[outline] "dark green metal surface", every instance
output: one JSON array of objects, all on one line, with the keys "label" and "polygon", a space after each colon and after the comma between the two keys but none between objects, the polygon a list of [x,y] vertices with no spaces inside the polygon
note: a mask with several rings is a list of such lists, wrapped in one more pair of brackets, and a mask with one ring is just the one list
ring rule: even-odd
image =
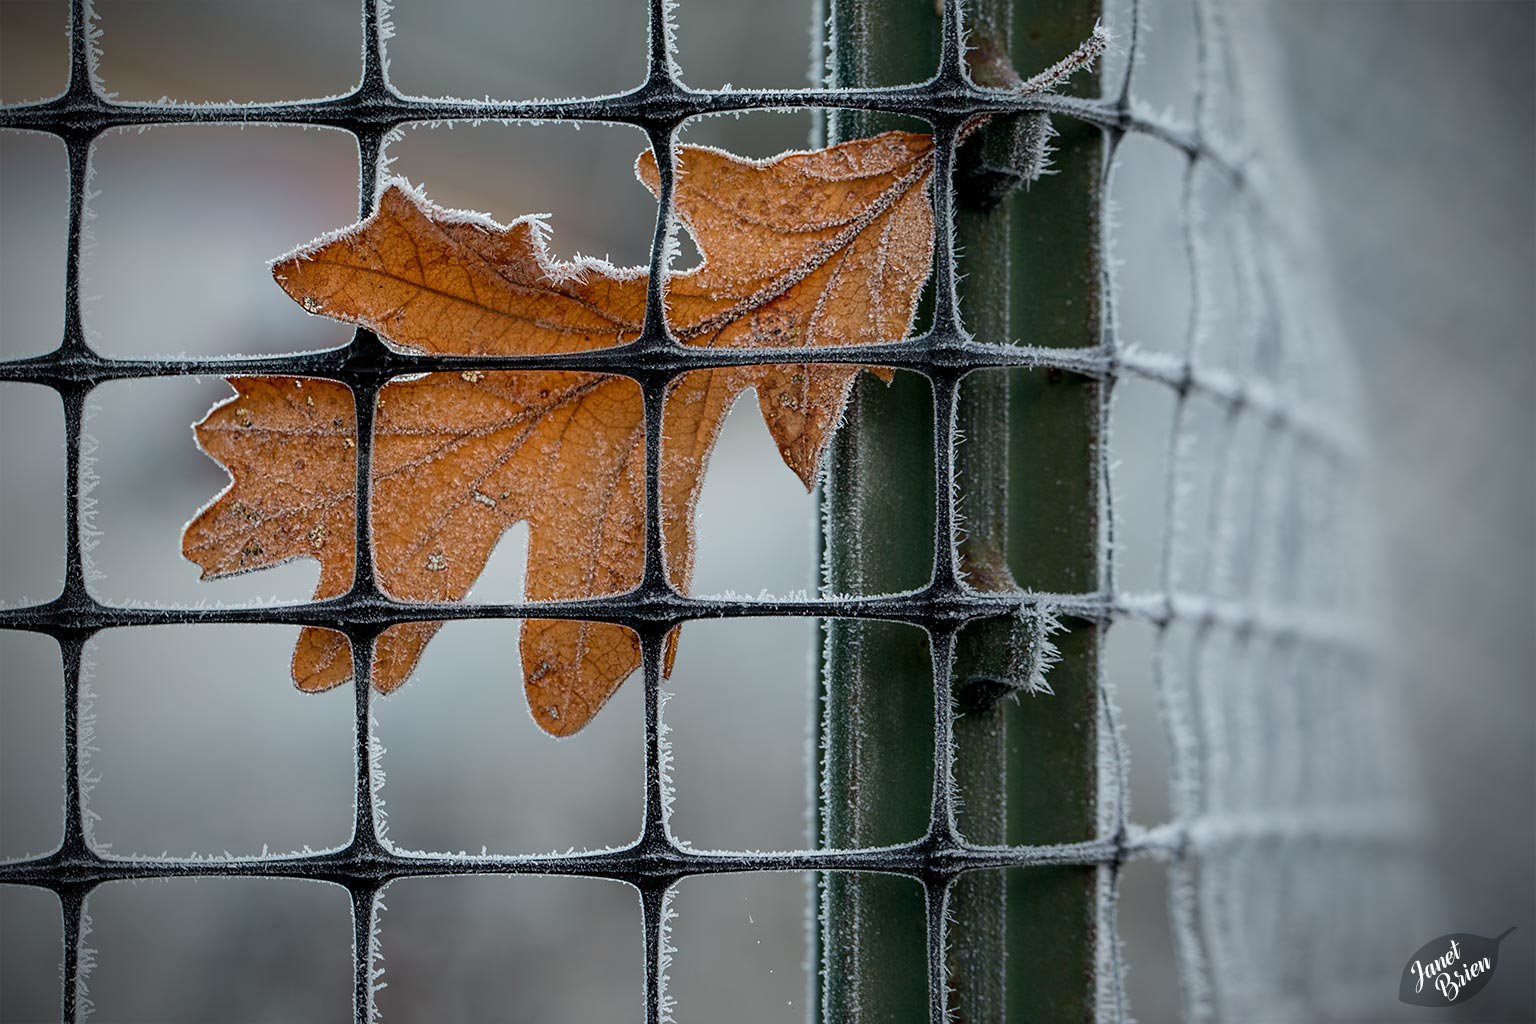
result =
[{"label": "dark green metal surface", "polygon": [[[1027,370],[973,373],[961,386],[957,471],[964,532],[959,555],[971,585],[982,590],[1092,591],[1097,585],[1099,400],[1095,384],[1080,378]],[[978,339],[1045,345],[1092,345],[1098,337],[1098,195],[1101,149],[1098,131],[1060,122],[1052,174],[1001,199],[976,185],[978,168],[1006,157],[1015,123],[989,124],[962,148],[956,228],[962,258],[961,307],[967,327]],[[917,629],[885,623],[828,622],[822,675],[820,840],[830,847],[870,846],[916,839],[927,829],[932,797],[933,684],[928,645]],[[955,723],[958,824],[967,841],[986,844],[1054,842],[1092,838],[1095,822],[1097,633],[1091,625],[1070,623],[1055,639],[1064,657],[1049,675],[1055,695],[1019,696],[962,714]],[[957,1021],[1074,1021],[1093,1016],[1094,872],[1089,868],[973,872],[952,890],[948,958],[950,1004]],[[917,376],[900,375],[890,387],[865,374],[857,385],[828,467],[825,545],[828,584],[835,593],[878,593],[924,586],[933,567],[933,416],[928,386]],[[833,874],[823,877],[816,949],[823,969],[818,994],[823,1022],[927,1021],[929,1008],[921,955],[925,921],[920,891],[908,881]],[[941,22],[931,0],[831,0],[833,85],[895,85],[930,78],[938,59]],[[1092,32],[1100,7],[1089,0],[982,0],[968,7],[972,46],[983,36],[1008,52],[1024,78],[1062,58]],[[1007,674],[1017,621],[974,622],[960,636],[955,686],[974,676]],[[840,111],[829,116],[830,142],[919,125],[887,115]],[[1071,84],[1082,92],[1097,91],[1086,73]]]}]

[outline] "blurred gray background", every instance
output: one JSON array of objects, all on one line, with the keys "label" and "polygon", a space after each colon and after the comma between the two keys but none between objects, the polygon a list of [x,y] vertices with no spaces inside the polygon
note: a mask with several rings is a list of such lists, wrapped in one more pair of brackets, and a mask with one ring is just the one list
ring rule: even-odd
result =
[{"label": "blurred gray background", "polygon": [[[1409,3],[1267,4],[1265,14],[1280,41],[1256,80],[1272,82],[1293,143],[1270,150],[1290,159],[1276,167],[1278,183],[1300,205],[1310,190],[1320,261],[1346,336],[1356,346],[1367,422],[1379,447],[1378,480],[1393,632],[1425,788],[1434,808],[1445,927],[1496,934],[1513,925],[1527,932],[1536,922],[1536,329],[1536,8],[1532,3]],[[1505,947],[1504,973],[1459,1019],[1536,1020],[1536,935]]]},{"label": "blurred gray background", "polygon": [[[1444,929],[1492,934],[1520,925],[1477,1020],[1532,1017],[1536,569],[1532,310],[1535,10],[1530,3],[1275,3],[1236,3],[1272,184],[1297,220],[1361,367],[1363,415],[1380,448],[1381,520],[1408,713],[1437,827]],[[351,814],[351,695],[298,695],[286,679],[293,628],[206,627],[106,632],[92,651],[94,841],[116,853],[271,853],[345,842]],[[92,342],[111,355],[263,353],[334,346],[348,329],[301,313],[267,278],[264,262],[357,213],[356,150],[349,135],[321,130],[200,126],[108,135],[96,145],[92,237],[84,268]],[[403,848],[528,853],[626,843],[638,831],[641,699],[631,683],[580,736],[559,743],[538,732],[524,707],[510,625],[448,626],[407,688],[376,703],[390,838]],[[613,882],[531,879],[416,880],[390,887],[382,927],[385,1019],[487,1020],[526,1006],[520,1020],[633,1020],[642,951],[637,899]],[[350,1000],[345,894],[319,884],[210,880],[108,885],[91,898],[96,1021],[325,1020],[344,1018]],[[788,848],[805,845],[809,624],[750,619],[687,627],[665,714],[674,741],[675,833],[699,847]],[[185,604],[307,599],[317,570],[307,562],[211,584],[179,557],[179,528],[226,480],[192,445],[189,425],[229,391],[217,378],[109,384],[92,396],[92,588],[106,601]],[[352,85],[360,38],[353,0],[275,0],[262,4],[98,0],[104,87],[125,99],[258,100],[341,93]],[[394,167],[443,203],[510,217],[550,212],[556,252],[643,262],[656,207],[629,171],[643,136],[621,127],[460,125],[410,129],[388,148]],[[404,92],[512,98],[617,92],[643,75],[644,4],[631,0],[572,0],[559,4],[398,0],[388,49],[392,79]],[[795,875],[693,879],[679,888],[671,985],[679,1021],[803,1019],[805,879]],[[777,457],[751,399],[733,412],[700,500],[696,593],[791,593],[812,586],[813,504]],[[0,133],[0,356],[51,349],[59,335],[66,203],[63,148],[50,138]],[[62,570],[62,420],[51,392],[5,384],[0,387],[0,599],[12,605],[54,596]],[[61,786],[59,668],[51,640],[0,633],[0,858],[47,851],[58,839]],[[1183,275],[1176,205],[1180,161],[1157,145],[1133,139],[1117,181],[1125,331],[1147,347],[1167,347],[1182,328]],[[699,86],[798,85],[806,79],[810,13],[798,4],[682,0],[678,36],[685,79]],[[1125,585],[1151,580],[1157,552],[1166,399],[1128,387],[1115,414]],[[56,1017],[59,921],[51,894],[0,888],[0,1022]],[[1111,632],[1111,664],[1133,745],[1133,817],[1151,824],[1167,816],[1166,756],[1147,677],[1148,635],[1129,625]],[[55,94],[64,85],[64,11],[58,0],[0,0],[0,99],[8,103]],[[1140,862],[1127,871],[1124,916],[1135,1006],[1147,1022],[1177,1014],[1160,868]],[[1155,106],[1188,111],[1189,5],[1151,2],[1147,63],[1137,90]],[[757,157],[806,145],[809,115],[764,113],[691,125],[684,137]],[[471,600],[519,596],[526,529],[507,535]],[[1405,959],[1428,935],[1403,938]]]}]

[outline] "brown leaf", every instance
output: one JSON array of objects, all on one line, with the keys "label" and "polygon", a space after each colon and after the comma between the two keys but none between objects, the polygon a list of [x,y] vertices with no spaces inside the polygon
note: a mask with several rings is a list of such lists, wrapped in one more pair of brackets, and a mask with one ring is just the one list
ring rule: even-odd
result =
[{"label": "brown leaf", "polygon": [[[644,424],[641,391],[629,378],[572,372],[464,371],[393,381],[380,391],[373,447],[372,520],[380,586],[403,600],[450,601],[464,598],[505,529],[520,520],[531,524],[526,594],[533,601],[620,594],[640,584],[644,545]],[[679,150],[675,207],[706,257],[704,265],[667,281],[669,323],[682,342],[694,346],[808,348],[902,340],[930,266],[933,232],[928,187],[934,156],[928,135],[891,134],[757,163],[693,146]],[[386,188],[373,217],[276,263],[276,281],[309,311],[369,327],[400,348],[427,353],[509,355],[570,352],[618,346],[639,337],[646,303],[646,276],[592,261],[557,262],[548,255],[542,222],[528,217],[504,227],[475,216],[441,210],[401,183]],[[316,598],[346,593],[353,574],[356,426],[349,390],[333,382],[285,378],[236,378],[236,397],[215,408],[196,429],[202,447],[230,470],[235,483],[186,529],[183,552],[213,577],[312,556],[323,565]],[[694,550],[693,510],[710,452],[735,397],[752,387],[783,460],[810,486],[859,368],[789,362],[687,373],[674,383],[664,407],[662,469],[664,543],[669,579],[681,592],[689,588]],[[521,627],[523,673],[533,716],[552,735],[574,734],[591,718],[641,660],[632,631],[602,623],[530,620]],[[351,678],[351,654],[339,633],[307,628],[294,655],[294,678],[303,689],[325,689]],[[376,648],[372,682],[385,693],[404,682],[440,623],[415,623],[387,629]],[[645,153],[636,173],[655,192],[659,186],[655,158]]]}]

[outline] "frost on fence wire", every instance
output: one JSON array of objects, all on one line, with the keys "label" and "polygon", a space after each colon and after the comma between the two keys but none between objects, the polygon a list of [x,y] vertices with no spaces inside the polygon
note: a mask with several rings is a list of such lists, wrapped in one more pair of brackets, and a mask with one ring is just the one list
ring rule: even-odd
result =
[{"label": "frost on fence wire", "polygon": [[[380,968],[376,939],[378,896],[389,881],[410,876],[533,873],[608,877],[635,885],[644,910],[646,1020],[668,1018],[666,925],[670,887],[689,874],[767,870],[876,870],[915,877],[927,895],[930,1018],[947,1016],[945,899],[962,870],[1054,864],[1096,865],[1098,876],[1097,1012],[1106,1021],[1129,1016],[1115,917],[1117,877],[1127,857],[1152,857],[1168,866],[1170,920],[1188,1019],[1310,1019],[1373,1003],[1395,990],[1396,960],[1381,953],[1411,892],[1416,820],[1399,766],[1385,667],[1367,610],[1371,572],[1360,483],[1368,451],[1347,414],[1355,405],[1325,313],[1299,280],[1243,137],[1244,112],[1232,94],[1233,54],[1219,7],[1196,3],[1196,97],[1192,124],[1148,112],[1134,101],[1136,14],[1113,28],[1126,70],[1097,101],[981,90],[964,77],[960,4],[945,4],[938,78],[902,88],[695,92],[679,86],[668,3],[651,0],[647,81],[632,93],[596,99],[495,103],[403,98],[388,86],[383,49],[388,30],[377,0],[362,0],[365,40],[359,88],[332,99],[246,106],[111,103],[98,91],[88,5],[72,0],[71,84],[61,98],[0,111],[0,127],[52,132],[67,145],[71,189],[64,342],[51,354],[0,364],[0,379],[53,387],[65,408],[69,491],[65,591],[55,602],[0,611],[0,627],[47,633],[59,643],[64,669],[67,772],[64,841],[51,855],[0,865],[0,881],[52,889],[64,907],[63,1016],[73,1022],[88,1010],[88,896],[99,883],[121,879],[232,874],[328,880],[352,894],[355,1019],[370,1020]],[[679,598],[661,573],[659,508],[647,503],[646,582],[636,594],[539,606],[430,607],[389,600],[373,582],[367,509],[368,444],[358,453],[357,585],[335,600],[279,609],[107,607],[87,593],[80,503],[83,409],[92,387],[107,380],[192,374],[304,375],[342,381],[356,396],[359,438],[371,437],[374,397],[390,376],[440,369],[507,368],[507,359],[400,356],[362,330],[340,351],[234,360],[106,360],[86,343],[77,299],[92,140],[108,128],[181,122],[292,123],[342,127],[358,138],[368,214],[386,136],[402,123],[453,120],[607,120],[646,130],[663,172],[645,333],[635,347],[552,357],[516,357],[517,369],[596,369],[636,378],[646,397],[647,488],[657,491],[662,395],[676,374],[733,361],[775,362],[776,353],[677,349],[664,334],[659,292],[673,249],[671,154],[678,125],[702,113],[831,105],[916,115],[932,122],[939,145],[936,179],[950,182],[959,128],[977,113],[1043,113],[1081,120],[1103,132],[1109,176],[1125,135],[1148,136],[1186,161],[1180,212],[1191,281],[1184,343],[1170,354],[1136,348],[1137,326],[1115,316],[1113,260],[1104,280],[1102,336],[1074,349],[1039,348],[966,335],[956,310],[951,190],[937,187],[936,327],[921,339],[836,355],[921,372],[931,379],[940,432],[936,466],[952,478],[955,396],[963,371],[1020,366],[1167,388],[1172,397],[1158,583],[1151,593],[1124,593],[1116,586],[1114,524],[1145,513],[1108,502],[1100,593],[980,596],[957,580],[952,479],[938,480],[938,569],[933,585],[912,595],[759,602]],[[661,655],[668,630],[685,620],[722,615],[878,618],[916,624],[930,633],[935,680],[948,681],[958,629],[1000,611],[1015,611],[1042,641],[1020,655],[1036,692],[1050,688],[1046,635],[1054,619],[1150,622],[1156,641],[1149,671],[1170,753],[1171,820],[1135,824],[1125,793],[1129,766],[1114,720],[1114,678],[1106,678],[1099,772],[1100,835],[1089,841],[1052,846],[968,847],[955,835],[949,777],[953,709],[948,686],[935,687],[935,808],[928,838],[893,848],[782,854],[708,853],[679,847],[667,830],[666,754],[659,715]],[[402,854],[381,836],[366,671],[377,634],[392,623],[473,616],[588,618],[632,627],[643,640],[646,738],[644,833],[625,849],[538,858]],[[97,630],[124,626],[212,622],[322,625],[345,631],[356,654],[356,815],[352,842],[335,851],[243,859],[107,858],[90,843],[80,767],[91,737],[81,698],[81,651]],[[1210,295],[1216,271],[1235,273],[1238,316],[1218,331]],[[1192,423],[1199,402],[1218,410],[1212,458],[1197,459]],[[1211,473],[1203,502],[1193,500],[1196,470]],[[1229,196],[1219,209],[1204,202],[1209,187]],[[1103,251],[1114,252],[1107,215]]]}]

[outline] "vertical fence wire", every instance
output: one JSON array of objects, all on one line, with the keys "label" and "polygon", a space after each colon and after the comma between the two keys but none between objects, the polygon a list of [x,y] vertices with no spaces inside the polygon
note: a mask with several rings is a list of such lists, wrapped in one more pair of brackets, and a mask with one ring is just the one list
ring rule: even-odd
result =
[{"label": "vertical fence wire", "polygon": [[[639,890],[645,941],[645,1021],[655,1024],[671,1017],[666,985],[668,895],[685,876],[748,871],[862,871],[900,874],[921,883],[926,899],[929,1019],[946,1021],[945,910],[954,881],[967,871],[1068,864],[1097,866],[1100,875],[1099,1018],[1120,1019],[1127,1011],[1113,914],[1118,868],[1132,855],[1170,861],[1170,908],[1189,1020],[1237,1014],[1255,977],[1237,933],[1267,891],[1255,875],[1301,844],[1371,849],[1398,836],[1376,816],[1247,810],[1226,791],[1263,792],[1264,784],[1231,785],[1240,746],[1277,740],[1266,704],[1232,691],[1244,675],[1265,679],[1266,659],[1301,654],[1367,677],[1374,653],[1347,621],[1270,601],[1281,552],[1264,549],[1303,460],[1343,473],[1359,458],[1359,438],[1270,374],[1224,372],[1204,365],[1206,271],[1194,191],[1199,174],[1213,175],[1241,199],[1241,273],[1259,295],[1243,329],[1256,339],[1279,328],[1265,208],[1246,163],[1211,130],[1207,93],[1232,66],[1222,20],[1199,0],[1196,120],[1191,127],[1142,111],[1132,100],[1137,11],[1133,3],[1126,76],[1100,100],[1011,93],[975,86],[966,72],[964,14],[959,0],[945,0],[935,77],[918,84],[885,88],[701,91],[683,86],[676,69],[668,0],[648,0],[647,75],[640,87],[620,95],[555,101],[471,102],[404,97],[388,83],[379,0],[361,0],[364,41],[358,86],[337,98],[263,104],[116,103],[97,87],[89,0],[70,0],[69,87],[47,102],[0,108],[0,128],[47,133],[65,143],[70,182],[64,328],[60,346],[41,356],[0,362],[0,381],[43,385],[63,402],[67,460],[67,557],[62,595],[47,603],[0,610],[0,627],[52,636],[62,657],[66,777],[63,840],[51,854],[0,864],[0,883],[42,887],[57,894],[64,919],[62,1018],[70,1024],[86,1015],[87,899],[100,884],[131,879],[231,875],[328,881],[349,891],[353,913],[354,1021],[374,1021],[379,893],[392,881],[406,877],[517,874],[588,876],[623,881]],[[659,213],[650,253],[648,307],[640,339],[620,348],[555,356],[443,357],[400,354],[361,328],[343,348],[299,355],[222,359],[109,359],[88,344],[80,307],[80,255],[93,141],[109,129],[182,123],[303,124],[346,129],[358,142],[363,216],[372,213],[386,135],[411,122],[531,119],[624,123],[645,130],[660,170]],[[910,114],[929,121],[936,137],[933,329],[905,342],[816,350],[816,361],[916,370],[931,382],[936,438],[936,565],[925,588],[887,596],[751,601],[688,598],[674,590],[665,571],[660,494],[662,408],[670,382],[692,369],[782,362],[782,350],[687,348],[668,333],[663,292],[672,247],[675,133],[688,117],[739,110],[832,107]],[[533,604],[449,605],[399,601],[381,591],[373,574],[369,507],[371,431],[378,392],[394,375],[473,368],[590,370],[635,378],[646,400],[646,549],[642,585],[628,595]],[[620,850],[526,857],[399,853],[379,831],[368,672],[377,635],[394,623],[466,619],[557,618],[612,622],[637,631],[643,650],[645,761],[641,836]],[[351,841],[339,849],[285,856],[197,859],[108,856],[91,844],[82,788],[82,648],[101,629],[183,623],[277,623],[338,629],[351,643],[355,670],[355,814]],[[342,382],[355,396],[358,436],[355,579],[345,596],[278,608],[132,608],[103,604],[87,588],[81,520],[82,415],[88,394],[105,381],[195,374],[308,376]],[[934,672],[934,772],[930,825],[923,839],[897,846],[775,854],[694,851],[675,842],[668,829],[660,693],[666,635],[687,620],[748,616],[879,619],[916,625],[929,633]],[[1186,347],[1176,358],[1144,353],[1122,343],[1106,259],[1100,333],[1068,348],[968,335],[957,298],[952,184],[959,128],[976,115],[1034,112],[1078,119],[1103,133],[1102,203],[1120,142],[1130,132],[1156,139],[1185,155],[1184,230],[1192,281]],[[1099,589],[1083,594],[983,594],[968,589],[958,568],[955,493],[956,393],[966,372],[1028,366],[1098,379],[1105,416],[1114,381],[1132,377],[1172,388],[1177,406],[1170,435],[1161,593],[1131,598],[1115,587],[1109,452],[1097,454],[1105,511]],[[978,847],[957,834],[953,801],[953,702],[949,683],[958,631],[971,621],[1040,608],[1103,628],[1125,617],[1152,622],[1158,633],[1155,681],[1172,754],[1173,821],[1146,829],[1129,824],[1123,793],[1125,765],[1112,716],[1105,721],[1100,836],[1086,842]],[[1212,558],[1192,591],[1180,576],[1182,495],[1186,483],[1187,403],[1197,396],[1220,407],[1228,429],[1251,417],[1264,427],[1263,451],[1281,450],[1277,470],[1250,474],[1252,523],[1235,522],[1238,464],[1231,448],[1219,457],[1211,520],[1218,549],[1256,553],[1257,569],[1230,587],[1231,567]],[[1219,640],[1235,652],[1217,677],[1169,670],[1165,644],[1173,626],[1195,629],[1200,652]],[[1272,753],[1280,765],[1301,758],[1313,738],[1297,734]],[[1108,253],[1108,205],[1099,221]]]}]

